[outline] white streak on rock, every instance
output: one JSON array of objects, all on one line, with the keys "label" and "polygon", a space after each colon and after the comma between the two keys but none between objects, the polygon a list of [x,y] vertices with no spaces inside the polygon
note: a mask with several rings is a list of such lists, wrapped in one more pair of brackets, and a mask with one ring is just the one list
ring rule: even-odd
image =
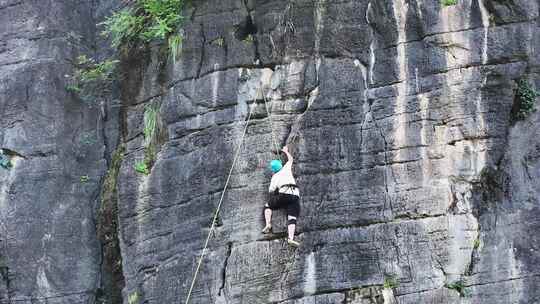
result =
[{"label": "white streak on rock", "polygon": [[39,294],[43,297],[45,297],[50,296],[50,292],[52,289],[48,280],[47,276],[45,272],[45,266],[40,264],[36,278],[36,284],[39,291]]},{"label": "white streak on rock", "polygon": [[483,0],[478,0],[478,2],[481,14],[482,23],[484,31],[484,37],[482,51],[482,63],[486,65],[488,58],[487,50],[488,46],[488,40],[489,18],[489,14],[486,8],[485,8]]},{"label": "white streak on rock", "polygon": [[418,68],[415,68],[415,89],[417,94],[418,94],[420,90],[419,87],[419,80],[418,76],[419,70]]},{"label": "white streak on rock", "polygon": [[360,61],[356,59],[354,62],[355,64],[355,66],[359,67],[361,71],[363,80],[364,88],[363,92],[364,102],[367,102],[368,98],[368,73],[367,69]]},{"label": "white streak on rock", "polygon": [[370,84],[372,84],[374,83],[373,76],[374,67],[376,62],[375,51],[375,40],[373,39],[370,44],[370,61],[369,72]]},{"label": "white streak on rock", "polygon": [[392,289],[391,289],[385,288],[387,289],[383,289],[382,293],[384,302],[382,303],[387,304],[393,304],[397,303]]},{"label": "white streak on rock", "polygon": [[[406,107],[406,99],[408,80],[407,82],[408,73],[407,69],[408,63],[406,53],[406,34],[405,29],[408,10],[408,3],[404,0],[396,0],[393,7],[398,34],[397,47],[397,55],[398,77],[399,83],[396,84],[397,88],[396,105],[394,113],[396,118],[395,127],[395,147],[398,148],[404,146],[406,142],[406,131],[405,133],[406,123],[405,115]],[[397,159],[401,159],[402,150],[398,150],[396,154]]]},{"label": "white streak on rock", "polygon": [[220,86],[220,72],[214,72],[211,77],[212,87],[212,102],[215,104],[213,105],[217,105],[218,99],[218,90]]},{"label": "white streak on rock", "polygon": [[314,12],[315,36],[315,53],[318,57],[320,53],[320,41],[321,35],[324,29],[324,27],[323,18],[326,12],[326,6],[325,8],[326,0],[318,0],[316,3]]},{"label": "white streak on rock", "polygon": [[478,220],[471,214],[467,214],[463,215],[448,215],[448,231],[449,237],[448,248],[449,252],[448,256],[449,258],[444,270],[451,281],[459,279],[463,273],[465,273],[471,262],[471,259],[474,243],[478,236]]},{"label": "white streak on rock", "polygon": [[310,295],[315,294],[315,293],[317,289],[316,284],[317,286],[316,279],[317,281],[316,272],[316,264],[315,257],[313,252],[312,252],[308,255],[304,269],[305,279],[304,283],[303,290],[306,295]]}]

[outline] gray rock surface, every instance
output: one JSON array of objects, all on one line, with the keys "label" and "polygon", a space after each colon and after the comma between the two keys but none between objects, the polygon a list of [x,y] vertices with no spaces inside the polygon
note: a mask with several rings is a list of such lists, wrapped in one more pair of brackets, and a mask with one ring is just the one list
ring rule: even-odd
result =
[{"label": "gray rock surface", "polygon": [[[65,92],[63,76],[73,68],[65,61],[81,52],[63,39],[68,28],[92,45],[103,45],[96,37],[95,22],[119,3],[112,1],[0,1],[0,74],[1,148],[11,155],[14,168],[0,171],[0,209],[2,217],[2,279],[0,294],[3,301],[57,296],[50,303],[94,303],[102,289],[108,304],[118,300],[109,294],[122,287],[123,303],[183,303],[250,110],[252,115],[209,248],[193,292],[191,303],[285,303],[289,304],[372,303],[540,303],[539,279],[540,115],[535,112],[522,121],[511,120],[518,79],[525,79],[540,89],[540,4],[534,0],[462,0],[455,6],[444,6],[437,0],[347,1],[307,0],[200,0],[186,11],[182,57],[174,64],[163,57],[158,44],[136,48],[122,58],[119,82],[121,110],[111,101],[90,107]],[[286,245],[284,213],[278,211],[274,218],[274,236],[262,236],[262,209],[270,176],[267,167],[273,146],[289,143],[296,158],[295,171],[302,195],[298,237],[302,244],[296,251]],[[161,130],[157,156],[148,176],[135,172],[134,165],[144,159],[143,113],[149,105],[158,106]],[[105,176],[119,137],[125,152],[112,188]],[[102,241],[103,236],[119,239],[121,257],[107,255],[116,247]],[[85,146],[76,141],[85,131],[95,136],[95,143]],[[120,262],[123,279],[119,284],[113,263]],[[79,176],[88,175],[91,181],[81,184]],[[100,191],[108,203],[100,206]]]},{"label": "gray rock surface", "polygon": [[0,148],[10,156],[13,167],[9,170],[0,169],[0,231],[2,270],[0,293],[0,303],[95,303],[101,284],[101,251],[96,232],[96,214],[102,180],[108,165],[108,152],[118,142],[118,109],[114,109],[114,103],[97,100],[86,103],[66,91],[66,75],[73,72],[73,59],[80,54],[95,55],[96,19],[93,13],[98,1],[16,0],[0,0]]}]

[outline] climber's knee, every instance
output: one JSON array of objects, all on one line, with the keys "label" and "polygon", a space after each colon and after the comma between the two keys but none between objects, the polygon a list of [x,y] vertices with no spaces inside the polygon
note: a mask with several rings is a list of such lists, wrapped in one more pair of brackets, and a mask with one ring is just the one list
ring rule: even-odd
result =
[{"label": "climber's knee", "polygon": [[266,211],[267,209],[270,210],[271,210],[271,209],[268,203],[267,202],[264,206],[264,210]]},{"label": "climber's knee", "polygon": [[288,225],[296,225],[297,221],[297,219],[293,217],[290,217],[287,222]]}]

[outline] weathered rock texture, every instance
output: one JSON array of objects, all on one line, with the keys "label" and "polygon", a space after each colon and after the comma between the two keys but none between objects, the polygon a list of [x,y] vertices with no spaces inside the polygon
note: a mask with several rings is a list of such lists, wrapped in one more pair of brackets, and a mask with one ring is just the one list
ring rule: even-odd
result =
[{"label": "weathered rock texture", "polygon": [[101,251],[96,232],[96,223],[101,183],[108,166],[109,155],[118,140],[117,108],[112,101],[97,100],[86,103],[66,91],[66,75],[73,71],[72,61],[80,54],[97,55],[95,38],[98,32],[96,28],[97,1],[22,0],[0,0],[0,148],[11,157],[13,169],[0,169],[0,234],[2,266],[0,289],[0,303],[94,303],[101,290]]},{"label": "weathered rock texture", "polygon": [[[14,169],[0,170],[3,268],[0,291],[3,302],[48,297],[51,303],[116,303],[118,289],[122,288],[123,303],[183,303],[249,112],[253,111],[213,237],[190,303],[259,303],[316,304],[345,303],[540,303],[540,199],[540,114],[534,113],[522,121],[512,121],[518,79],[526,79],[540,89],[540,8],[537,0],[460,0],[455,6],[444,6],[437,0],[334,1],[326,0],[197,0],[186,12],[182,58],[172,64],[158,44],[136,47],[123,56],[119,74],[120,113],[112,100],[89,105],[65,92],[63,75],[72,71],[68,62],[84,51],[64,37],[72,31],[88,45],[97,45],[95,23],[117,3],[113,1],[0,1],[0,75],[1,147],[12,155]],[[302,244],[297,251],[286,246],[284,213],[274,215],[275,236],[261,236],[263,206],[270,175],[266,168],[274,145],[289,143],[296,158],[295,172],[302,194],[302,214],[297,235]],[[144,159],[143,114],[147,106],[158,106],[162,129],[157,156],[148,176],[136,173],[133,166]],[[119,139],[125,150],[122,163],[110,161]],[[118,174],[104,175],[113,163],[120,166]],[[79,141],[87,133],[96,140],[91,145]],[[118,237],[121,257],[114,255]],[[461,288],[447,288],[462,279]],[[82,175],[88,175],[91,181],[81,184]]]}]

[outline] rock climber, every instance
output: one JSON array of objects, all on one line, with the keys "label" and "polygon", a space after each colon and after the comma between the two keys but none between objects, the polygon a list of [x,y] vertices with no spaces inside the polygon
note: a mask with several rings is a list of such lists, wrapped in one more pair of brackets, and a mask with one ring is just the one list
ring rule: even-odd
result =
[{"label": "rock climber", "polygon": [[289,151],[287,145],[281,150],[287,157],[287,161],[284,166],[280,160],[272,160],[270,163],[270,168],[273,173],[269,187],[269,191],[273,197],[264,207],[264,213],[266,225],[262,231],[265,234],[272,233],[271,216],[272,218],[272,210],[282,209],[286,208],[288,221],[287,220],[288,234],[288,244],[294,247],[298,247],[300,243],[294,240],[295,230],[297,221],[300,211],[299,194],[299,190],[292,172],[293,158]]}]

